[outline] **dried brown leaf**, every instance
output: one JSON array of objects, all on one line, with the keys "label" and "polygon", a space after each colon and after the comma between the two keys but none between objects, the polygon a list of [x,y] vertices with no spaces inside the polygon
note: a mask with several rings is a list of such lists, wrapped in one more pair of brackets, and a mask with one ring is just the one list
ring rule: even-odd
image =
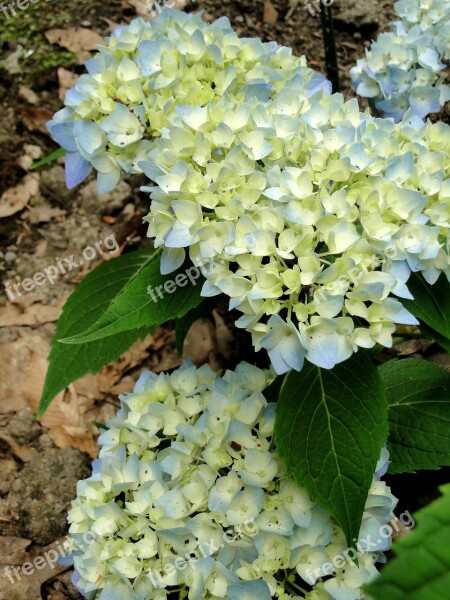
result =
[{"label": "dried brown leaf", "polygon": [[78,78],[77,74],[69,70],[59,67],[57,70],[57,74],[58,78],[59,86],[58,94],[60,99],[63,100],[67,91],[72,88],[75,84]]},{"label": "dried brown leaf", "polygon": [[46,123],[52,118],[53,114],[52,112],[46,109],[40,108],[35,108],[23,106],[18,108],[24,123],[28,130],[32,132],[37,131],[44,134],[49,135],[48,131],[46,127]]},{"label": "dried brown leaf", "polygon": [[5,191],[0,198],[0,218],[10,216],[23,209],[27,205],[31,198],[37,196],[39,193],[39,174],[27,174],[24,178],[21,183]]},{"label": "dried brown leaf", "polygon": [[87,57],[89,51],[95,49],[98,44],[102,45],[106,44],[104,38],[96,32],[88,28],[76,27],[77,28],[57,29],[49,30],[43,34],[51,44],[56,44],[67,49],[76,54],[79,62],[83,62]]},{"label": "dried brown leaf", "polygon": [[7,435],[0,432],[0,440],[7,444],[13,454],[23,462],[27,462],[35,456],[37,452],[34,448],[27,446],[23,446],[17,443],[14,439]]},{"label": "dried brown leaf", "polygon": [[37,326],[46,323],[55,322],[59,318],[65,298],[59,302],[57,306],[51,306],[35,303],[23,310],[18,303],[10,303],[4,308],[0,314],[0,327],[17,326]]},{"label": "dried brown leaf", "polygon": [[0,537],[0,565],[20,565],[29,560],[30,556],[26,549],[31,545],[31,541],[26,539],[10,536],[6,536],[4,537]]},{"label": "dried brown leaf", "polygon": [[216,340],[215,327],[209,318],[201,318],[194,322],[187,335],[184,343],[183,352],[183,357],[192,360],[193,363],[199,366],[207,362],[211,353],[215,350],[216,344]]},{"label": "dried brown leaf", "polygon": [[265,0],[264,4],[263,19],[264,23],[271,25],[275,25],[278,20],[278,12],[275,8],[270,0]]}]

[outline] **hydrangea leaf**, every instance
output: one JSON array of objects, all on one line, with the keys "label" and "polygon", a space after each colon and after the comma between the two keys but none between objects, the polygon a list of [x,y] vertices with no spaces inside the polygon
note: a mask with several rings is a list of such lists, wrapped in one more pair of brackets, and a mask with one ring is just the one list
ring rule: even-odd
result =
[{"label": "hydrangea leaf", "polygon": [[390,431],[388,444],[391,460],[389,469],[391,473],[413,472],[423,469],[436,469],[441,466],[450,465],[450,373],[427,361],[407,359],[399,361],[389,361],[378,369],[384,382],[389,406],[389,421]]},{"label": "hydrangea leaf", "polygon": [[150,254],[137,271],[129,273],[129,278],[111,299],[110,304],[98,320],[91,325],[75,335],[67,336],[59,341],[66,344],[83,344],[125,332],[143,327],[155,327],[171,319],[180,317],[199,304],[201,300],[200,294],[202,279],[198,267],[189,267],[187,263],[179,271],[168,276],[160,275],[160,251]]},{"label": "hydrangea leaf", "polygon": [[415,300],[401,300],[407,309],[430,328],[446,340],[450,340],[450,285],[446,278],[441,275],[440,279],[433,285],[428,284],[422,276],[414,273],[408,281],[408,287]]},{"label": "hydrangea leaf", "polygon": [[375,600],[442,600],[448,597],[448,591],[450,587],[450,547],[448,542],[450,535],[450,484],[441,487],[442,496],[430,505],[419,511],[413,516],[417,521],[416,529],[410,534],[402,538],[394,544],[394,550],[397,556],[388,565],[384,567],[381,573],[368,588],[371,597]]},{"label": "hydrangea leaf", "polygon": [[107,339],[88,343],[77,346],[61,344],[58,340],[80,332],[94,323],[104,314],[114,297],[119,293],[134,274],[150,261],[154,260],[155,253],[154,249],[147,249],[111,259],[101,264],[84,278],[66,302],[61,316],[58,321],[49,359],[50,363],[38,412],[38,417],[42,416],[54,397],[68,385],[89,372],[97,372],[105,365],[116,360],[136,341],[143,338],[149,331],[148,327],[134,329],[114,335]]},{"label": "hydrangea leaf", "polygon": [[358,536],[364,508],[374,469],[387,436],[387,403],[380,376],[368,357],[361,353],[330,370],[324,370],[307,363],[300,373],[291,372],[286,378],[277,405],[275,436],[277,447],[290,475],[301,485],[305,487],[311,499],[318,502],[335,517],[345,533],[349,547]]}]

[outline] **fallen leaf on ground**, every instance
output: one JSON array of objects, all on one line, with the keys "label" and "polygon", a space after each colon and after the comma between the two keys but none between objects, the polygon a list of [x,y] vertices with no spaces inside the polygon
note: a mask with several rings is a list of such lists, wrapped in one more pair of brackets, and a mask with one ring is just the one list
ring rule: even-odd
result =
[{"label": "fallen leaf on ground", "polygon": [[216,337],[216,345],[218,352],[230,361],[234,350],[236,346],[236,340],[232,330],[226,323],[223,318],[217,310],[213,310],[212,315],[214,320]]},{"label": "fallen leaf on ground", "polygon": [[[98,447],[96,441],[98,431],[94,423],[101,422],[113,417],[115,413],[115,407],[105,403],[96,404],[96,400],[104,398],[104,394],[100,392],[97,377],[93,375],[89,375],[69,386],[67,390],[60,393],[52,402],[40,422],[45,427],[49,429],[49,435],[58,448],[64,448],[69,446],[77,448],[95,458],[98,453]],[[44,348],[43,352],[32,352],[22,389],[31,409],[36,413],[40,400],[48,367],[47,355]]]},{"label": "fallen leaf on ground", "polygon": [[191,360],[195,365],[199,366],[207,362],[211,352],[215,351],[216,343],[215,327],[209,318],[201,318],[193,323],[185,339],[183,349],[183,357]]},{"label": "fallen leaf on ground", "polygon": [[36,449],[29,446],[21,446],[12,438],[0,432],[0,440],[7,444],[13,454],[23,462],[27,462],[33,458],[37,453]]},{"label": "fallen leaf on ground", "polygon": [[[44,583],[61,573],[67,570],[68,566],[63,566],[57,563],[51,563],[48,557],[43,567],[33,569],[30,575],[19,572],[19,577],[14,577],[14,573],[3,568],[0,571],[0,600],[42,600],[41,588]],[[50,557],[55,554],[49,552],[53,550],[61,557],[61,542],[57,541],[44,548],[38,549],[32,554],[36,556]],[[19,564],[6,562],[4,566],[19,566],[24,563],[20,560]],[[31,562],[32,559],[30,555],[30,560],[24,562]]]},{"label": "fallen leaf on ground", "polygon": [[3,375],[0,379],[0,414],[15,412],[28,408],[27,400],[22,392],[21,387],[25,375],[25,371],[28,364],[30,352],[28,345],[32,340],[20,337],[13,342],[0,344],[0,371]]},{"label": "fallen leaf on ground", "polygon": [[105,394],[110,392],[114,386],[120,382],[125,372],[139,365],[147,359],[149,355],[148,348],[153,345],[154,339],[152,335],[148,335],[144,340],[136,342],[132,347],[121,356],[117,362],[104,367],[97,376],[99,390]]},{"label": "fallen leaf on ground", "polygon": [[390,350],[389,354],[393,356],[408,356],[414,354],[423,354],[434,342],[430,340],[422,339],[413,339],[397,344]]},{"label": "fallen leaf on ground", "polygon": [[439,352],[429,357],[429,361],[434,363],[444,369],[448,371],[450,371],[450,356],[448,353],[444,352]]},{"label": "fallen leaf on ground", "polygon": [[126,8],[126,6],[130,7],[135,10],[136,14],[141,17],[149,17],[152,3],[151,0],[136,0],[127,0],[123,4]]},{"label": "fallen leaf on ground", "polygon": [[47,204],[43,204],[39,206],[33,207],[23,216],[29,223],[34,224],[43,223],[47,223],[54,219],[65,216],[66,215],[66,211],[56,207],[53,207]]},{"label": "fallen leaf on ground", "polygon": [[26,551],[32,542],[26,539],[10,536],[0,537],[0,565],[19,565],[29,560],[30,554]]},{"label": "fallen leaf on ground", "polygon": [[265,0],[264,4],[263,19],[264,23],[271,25],[275,25],[278,20],[278,12],[275,8],[270,0]]},{"label": "fallen leaf on ground", "polygon": [[27,205],[31,198],[37,196],[39,193],[39,178],[38,174],[27,174],[19,184],[5,191],[0,198],[0,218],[10,216],[23,209]]},{"label": "fallen leaf on ground", "polygon": [[60,67],[57,69],[57,73],[59,85],[59,89],[58,94],[60,99],[63,100],[67,91],[72,88],[75,84],[78,78],[77,74],[69,70]]},{"label": "fallen leaf on ground", "polygon": [[37,131],[46,135],[50,135],[46,127],[46,123],[53,117],[53,113],[47,109],[27,107],[28,106],[20,106],[19,111],[22,117],[24,123],[28,130],[32,132]]},{"label": "fallen leaf on ground", "polygon": [[8,304],[0,313],[0,327],[17,326],[36,326],[56,321],[61,313],[62,307],[66,298],[65,296],[56,306],[50,306],[42,304],[32,304],[23,311],[17,304],[13,303]]},{"label": "fallen leaf on ground", "polygon": [[77,55],[78,62],[84,62],[87,52],[95,49],[97,44],[104,45],[105,43],[104,37],[92,30],[87,28],[75,27],[77,28],[59,29],[54,29],[46,31],[44,34],[48,41],[52,44],[56,44],[69,50]]},{"label": "fallen leaf on ground", "polygon": [[[93,400],[78,396],[73,386],[69,386],[69,390],[60,392],[52,402],[40,422],[43,426],[49,429],[49,435],[56,445],[61,448],[71,446],[76,447],[92,456],[96,455],[97,449],[94,439],[94,431],[88,428],[83,421],[84,414],[93,407]],[[33,352],[28,366],[25,380],[22,388],[32,410],[36,413],[41,397],[48,365],[47,359],[39,353]]]}]

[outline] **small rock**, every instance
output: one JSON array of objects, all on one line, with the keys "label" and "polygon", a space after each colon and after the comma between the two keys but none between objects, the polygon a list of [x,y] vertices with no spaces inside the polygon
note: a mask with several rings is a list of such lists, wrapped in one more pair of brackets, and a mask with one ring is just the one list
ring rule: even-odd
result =
[{"label": "small rock", "polygon": [[39,98],[38,96],[33,90],[22,84],[22,85],[19,86],[19,97],[25,100],[30,104],[35,105],[39,104]]},{"label": "small rock", "polygon": [[7,251],[4,257],[4,258],[6,262],[11,264],[12,263],[16,260],[17,256],[14,252],[10,251]]},{"label": "small rock", "polygon": [[90,27],[92,26],[92,22],[88,20],[83,20],[81,23],[82,26],[85,27]]}]

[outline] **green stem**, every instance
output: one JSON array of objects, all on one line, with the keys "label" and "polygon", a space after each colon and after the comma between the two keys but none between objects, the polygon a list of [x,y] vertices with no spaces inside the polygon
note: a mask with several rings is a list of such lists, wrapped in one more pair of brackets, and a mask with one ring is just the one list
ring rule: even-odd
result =
[{"label": "green stem", "polygon": [[327,78],[331,81],[334,93],[340,92],[339,73],[335,40],[333,20],[332,10],[332,6],[321,6],[321,17],[325,51],[325,59],[327,70]]}]

